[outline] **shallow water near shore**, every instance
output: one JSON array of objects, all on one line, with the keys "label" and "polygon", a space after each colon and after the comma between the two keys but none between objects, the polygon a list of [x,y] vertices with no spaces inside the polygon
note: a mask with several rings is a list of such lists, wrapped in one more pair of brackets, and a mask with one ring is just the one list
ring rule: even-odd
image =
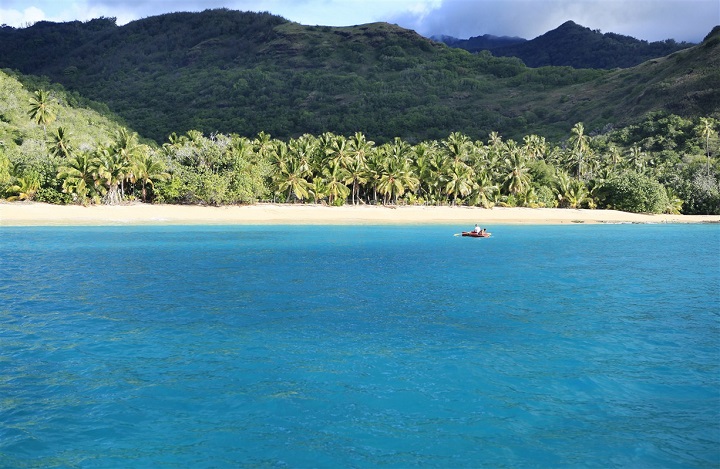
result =
[{"label": "shallow water near shore", "polygon": [[720,225],[573,225],[569,226],[493,226],[491,239],[461,238],[454,226],[169,226],[0,228],[0,467],[322,467],[718,467],[720,459]]}]

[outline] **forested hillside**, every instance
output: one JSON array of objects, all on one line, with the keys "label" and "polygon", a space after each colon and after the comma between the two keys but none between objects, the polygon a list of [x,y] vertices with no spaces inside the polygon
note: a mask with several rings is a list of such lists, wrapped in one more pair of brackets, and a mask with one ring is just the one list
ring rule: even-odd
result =
[{"label": "forested hillside", "polygon": [[[141,134],[162,143],[172,132],[221,132],[252,136],[264,131],[279,139],[326,132],[349,135],[359,131],[380,143],[399,137],[411,142],[442,138],[457,130],[475,139],[486,138],[494,130],[514,139],[532,133],[558,139],[577,122],[584,121],[589,132],[632,123],[649,111],[669,111],[685,117],[714,114],[718,109],[720,82],[718,45],[710,41],[649,65],[620,71],[576,70],[569,67],[526,68],[517,58],[496,58],[486,52],[472,54],[434,42],[405,29],[383,23],[341,28],[303,26],[272,15],[212,9],[201,13],[178,13],[146,18],[118,28],[112,19],[57,24],[42,22],[26,29],[0,28],[0,66],[35,75],[43,75],[86,97],[104,103]],[[651,92],[644,92],[647,83],[656,83]]]}]

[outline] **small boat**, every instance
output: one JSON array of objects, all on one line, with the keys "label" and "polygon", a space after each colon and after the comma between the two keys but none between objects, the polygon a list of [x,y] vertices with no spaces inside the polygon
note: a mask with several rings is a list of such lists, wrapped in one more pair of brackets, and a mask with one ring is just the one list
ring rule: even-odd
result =
[{"label": "small boat", "polygon": [[491,233],[488,232],[482,233],[472,231],[470,232],[463,232],[461,233],[463,237],[486,238],[490,238]]}]

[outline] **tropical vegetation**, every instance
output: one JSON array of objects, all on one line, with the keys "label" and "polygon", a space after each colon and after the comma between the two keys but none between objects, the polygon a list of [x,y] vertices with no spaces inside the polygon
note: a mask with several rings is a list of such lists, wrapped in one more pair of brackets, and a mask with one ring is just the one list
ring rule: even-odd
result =
[{"label": "tropical vegetation", "polygon": [[[262,201],[291,203],[354,204],[403,204],[591,208],[609,208],[637,212],[668,213],[720,213],[718,120],[708,117],[689,119],[666,113],[651,113],[640,123],[598,135],[588,135],[581,121],[575,124],[562,141],[553,144],[535,133],[516,141],[491,131],[488,140],[475,140],[460,132],[452,132],[445,138],[412,144],[400,138],[378,144],[359,131],[347,137],[329,132],[281,140],[262,132],[254,137],[217,133],[206,135],[196,129],[181,135],[172,134],[164,144],[143,143],[137,134],[108,120],[104,125],[115,128],[88,143],[75,131],[77,120],[61,102],[63,96],[41,91],[29,93],[7,74],[1,82],[11,98],[25,97],[27,112],[14,114],[26,127],[6,126],[0,153],[0,191],[7,200],[37,200],[55,203],[112,204],[135,201],[183,204],[246,204]],[[57,116],[56,120],[37,118],[40,99],[46,116]]]}]

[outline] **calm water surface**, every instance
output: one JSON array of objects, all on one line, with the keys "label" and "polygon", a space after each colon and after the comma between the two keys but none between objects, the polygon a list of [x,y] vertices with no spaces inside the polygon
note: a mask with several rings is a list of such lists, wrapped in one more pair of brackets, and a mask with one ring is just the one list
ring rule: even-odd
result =
[{"label": "calm water surface", "polygon": [[115,468],[177,467],[402,468],[550,467],[717,468],[720,462],[720,225],[574,225],[549,227],[495,226],[490,240],[455,237],[458,227],[150,227],[0,228],[0,467]]}]

